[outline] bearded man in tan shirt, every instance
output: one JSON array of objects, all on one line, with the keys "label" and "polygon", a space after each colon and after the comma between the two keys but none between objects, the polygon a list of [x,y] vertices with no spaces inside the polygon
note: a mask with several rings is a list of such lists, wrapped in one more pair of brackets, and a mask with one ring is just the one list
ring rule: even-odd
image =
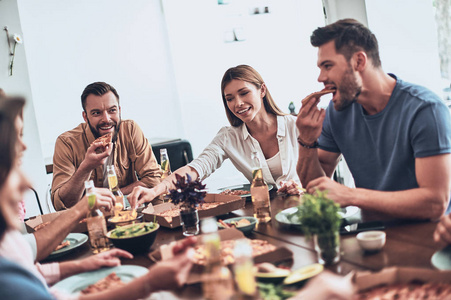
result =
[{"label": "bearded man in tan shirt", "polygon": [[[51,193],[53,203],[56,210],[61,210],[73,206],[82,198],[84,191],[84,181],[93,179],[95,187],[102,188],[108,188],[106,169],[106,165],[115,165],[119,186],[123,194],[127,196],[137,185],[150,188],[160,183],[162,171],[156,160],[149,143],[139,126],[133,120],[121,120],[119,96],[113,86],[103,82],[96,82],[87,86],[81,96],[83,110],[82,114],[85,121],[73,129],[62,134],[57,139],[53,159],[53,179]],[[93,142],[99,137],[109,133],[113,134],[112,142],[105,147],[102,142]]]}]

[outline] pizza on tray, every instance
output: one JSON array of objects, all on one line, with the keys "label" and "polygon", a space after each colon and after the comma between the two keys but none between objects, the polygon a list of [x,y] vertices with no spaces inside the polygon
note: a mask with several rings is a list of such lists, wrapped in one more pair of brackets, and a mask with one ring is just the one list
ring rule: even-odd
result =
[{"label": "pizza on tray", "polygon": [[379,286],[368,289],[358,293],[352,300],[387,300],[391,299],[402,300],[412,300],[421,299],[425,300],[430,299],[438,300],[443,299],[451,299],[451,284],[439,283],[410,283],[402,283]]},{"label": "pizza on tray", "polygon": [[[234,251],[236,240],[225,240],[221,242],[220,248],[221,250],[221,261],[223,265],[227,265],[235,263]],[[256,240],[249,240],[252,247],[252,258],[275,250],[277,247],[267,242],[267,241],[255,239]],[[203,244],[199,246],[195,247],[194,263],[200,265],[206,265],[206,250]]]},{"label": "pizza on tray", "polygon": [[109,274],[109,275],[95,283],[90,285],[81,291],[82,294],[91,294],[101,292],[110,289],[110,288],[125,285],[125,284],[115,272],[113,272]]}]

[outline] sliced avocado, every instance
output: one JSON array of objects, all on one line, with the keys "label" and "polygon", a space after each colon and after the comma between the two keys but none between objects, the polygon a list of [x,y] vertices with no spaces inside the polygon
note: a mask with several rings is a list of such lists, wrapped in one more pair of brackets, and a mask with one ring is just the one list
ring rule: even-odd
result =
[{"label": "sliced avocado", "polygon": [[288,285],[297,284],[317,275],[322,272],[324,268],[323,265],[319,264],[313,264],[304,267],[293,272],[287,277],[285,279],[283,282],[284,285]]}]

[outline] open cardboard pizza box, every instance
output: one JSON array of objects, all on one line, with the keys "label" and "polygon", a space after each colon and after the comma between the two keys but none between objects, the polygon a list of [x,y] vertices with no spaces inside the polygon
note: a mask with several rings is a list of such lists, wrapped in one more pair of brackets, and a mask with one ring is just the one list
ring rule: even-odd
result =
[{"label": "open cardboard pizza box", "polygon": [[[200,219],[210,217],[226,214],[235,210],[243,208],[245,204],[245,199],[239,196],[233,195],[207,194],[204,200],[205,203],[219,203],[219,205],[215,207],[207,209],[199,209],[198,214]],[[154,221],[154,218],[158,222],[160,226],[171,228],[176,228],[181,226],[180,217],[179,215],[170,217],[164,217],[157,214],[163,213],[176,207],[173,203],[164,203],[153,206],[152,204],[149,204],[147,208],[142,211],[145,221]]]},{"label": "open cardboard pizza box", "polygon": [[[253,257],[254,263],[256,264],[264,262],[269,262],[275,264],[289,260],[293,260],[293,252],[287,248],[283,247],[275,247],[275,249],[269,252]],[[246,238],[242,232],[234,228],[224,229],[218,231],[221,241],[230,240],[235,240],[242,239]],[[187,284],[192,284],[197,283],[202,281],[202,274],[205,268],[203,265],[194,264],[188,279]],[[161,255],[160,248],[148,254],[153,261],[157,261],[161,260]],[[199,244],[202,244],[202,235],[198,235],[197,238]],[[228,267],[232,267],[231,263]]]},{"label": "open cardboard pizza box", "polygon": [[420,268],[400,267],[390,267],[375,273],[369,271],[359,272],[356,273],[353,279],[358,291],[362,291],[373,287],[398,283],[422,282],[427,283],[451,283],[451,270],[446,271]]},{"label": "open cardboard pizza box", "polygon": [[[39,225],[44,223],[53,221],[54,220],[61,215],[67,212],[68,211],[58,211],[58,212],[41,215],[36,216],[31,218],[26,221],[25,222],[26,228],[28,233],[31,233],[35,231],[34,228]],[[70,232],[79,233],[87,232],[87,225],[85,219],[84,219],[76,225]]]}]

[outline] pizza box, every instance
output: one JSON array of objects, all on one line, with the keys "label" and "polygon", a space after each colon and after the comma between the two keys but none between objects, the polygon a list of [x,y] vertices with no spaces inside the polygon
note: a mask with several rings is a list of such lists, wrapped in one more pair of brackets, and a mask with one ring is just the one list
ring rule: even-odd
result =
[{"label": "pizza box", "polygon": [[[34,228],[39,225],[46,222],[50,222],[54,220],[58,217],[67,212],[65,211],[58,211],[58,212],[41,215],[36,216],[31,218],[26,221],[25,222],[26,228],[28,233],[31,233],[35,231]],[[70,232],[79,233],[87,232],[87,225],[85,219],[84,219],[76,225]]]},{"label": "pizza box", "polygon": [[362,291],[376,286],[400,283],[420,282],[429,283],[451,283],[451,270],[445,271],[421,268],[401,267],[388,267],[390,268],[385,268],[378,272],[365,271],[361,272],[357,272],[354,276],[353,280],[358,291]]},{"label": "pizza box", "polygon": [[[245,199],[239,196],[235,195],[207,194],[203,201],[206,203],[220,203],[219,205],[213,208],[205,209],[199,209],[198,211],[199,219],[221,215],[226,214],[235,210],[243,208],[245,204]],[[156,220],[159,224],[161,226],[169,228],[176,228],[181,226],[181,223],[179,215],[172,217],[164,217],[158,214],[175,208],[175,204],[169,202],[156,205],[149,204],[147,208],[142,211],[145,221],[152,221]]]},{"label": "pizza box", "polygon": [[[277,247],[273,251],[260,255],[254,257],[253,260],[255,264],[266,262],[269,262],[275,264],[285,261],[293,259],[293,252],[287,248],[283,247]],[[218,231],[221,241],[230,240],[247,239],[242,232],[234,228],[227,229],[223,229]],[[186,284],[192,284],[197,283],[202,281],[202,274],[205,268],[203,265],[195,264],[192,268],[188,279]],[[148,254],[152,261],[161,261],[161,253],[160,248]],[[202,244],[202,234],[197,236],[198,244]],[[231,268],[232,264],[227,267]]]}]

